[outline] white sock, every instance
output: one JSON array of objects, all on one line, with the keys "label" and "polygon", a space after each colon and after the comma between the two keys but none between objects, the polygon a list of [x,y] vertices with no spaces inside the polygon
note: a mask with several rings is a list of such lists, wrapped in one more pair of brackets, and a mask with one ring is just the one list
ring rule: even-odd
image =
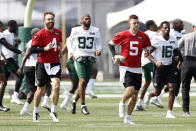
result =
[{"label": "white sock", "polygon": [[171,113],[173,111],[169,110],[168,109],[167,113]]},{"label": "white sock", "polygon": [[25,102],[23,109],[27,109],[28,110],[30,104],[27,102]]},{"label": "white sock", "polygon": [[54,112],[55,114],[56,110],[56,105],[52,105],[51,110],[51,112]]},{"label": "white sock", "polygon": [[142,99],[139,99],[137,103],[137,106],[141,106],[143,101]]},{"label": "white sock", "polygon": [[44,96],[43,102],[46,103],[48,103],[49,97],[48,96]]},{"label": "white sock", "polygon": [[86,91],[87,93],[91,93],[92,91],[92,89],[94,85],[95,79],[93,79],[91,78],[88,83],[87,86]]},{"label": "white sock", "polygon": [[124,104],[121,100],[120,103],[121,104],[123,104],[124,106],[125,102]]},{"label": "white sock", "polygon": [[175,96],[175,100],[173,101],[177,101],[178,97],[179,96]]},{"label": "white sock", "polygon": [[64,98],[63,104],[67,106],[69,101],[70,101],[71,97],[72,99],[73,94],[69,92],[67,92],[65,96],[65,100]]},{"label": "white sock", "polygon": [[38,113],[38,107],[34,107],[34,109],[33,113]]},{"label": "white sock", "polygon": [[14,91],[13,97],[14,96],[16,98],[18,98],[18,92]]},{"label": "white sock", "polygon": [[81,105],[81,108],[87,106],[85,105]]}]

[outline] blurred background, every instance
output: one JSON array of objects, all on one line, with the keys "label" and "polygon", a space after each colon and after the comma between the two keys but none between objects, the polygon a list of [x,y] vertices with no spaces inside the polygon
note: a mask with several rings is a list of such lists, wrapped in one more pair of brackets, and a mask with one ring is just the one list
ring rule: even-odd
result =
[{"label": "blurred background", "polygon": [[[81,17],[84,14],[89,13],[92,18],[92,24],[100,29],[102,40],[103,45],[103,49],[101,58],[99,62],[100,69],[98,73],[97,80],[108,80],[119,77],[118,66],[113,64],[111,59],[111,55],[108,50],[108,43],[116,33],[129,28],[127,21],[129,15],[134,14],[138,15],[141,22],[141,26],[140,27],[142,31],[146,31],[144,24],[147,20],[153,19],[159,25],[161,21],[165,20],[171,22],[178,17],[184,21],[185,28],[185,32],[187,33],[192,31],[192,26],[195,20],[194,15],[191,15],[193,9],[196,2],[192,0],[188,1],[170,0],[35,0],[35,4],[32,15],[32,26],[35,27],[43,28],[43,13],[46,11],[52,11],[56,14],[55,20],[55,24],[56,28],[62,29],[62,15],[65,14],[66,28],[66,36],[68,37],[73,26],[80,23]],[[25,11],[27,3],[27,0],[0,0],[0,21],[4,22],[4,27],[6,30],[7,22],[10,20],[15,20],[18,22],[19,26],[23,26],[24,24]],[[63,69],[64,78],[67,78],[67,74],[65,69]],[[61,10],[63,4],[65,7],[65,13]]]}]

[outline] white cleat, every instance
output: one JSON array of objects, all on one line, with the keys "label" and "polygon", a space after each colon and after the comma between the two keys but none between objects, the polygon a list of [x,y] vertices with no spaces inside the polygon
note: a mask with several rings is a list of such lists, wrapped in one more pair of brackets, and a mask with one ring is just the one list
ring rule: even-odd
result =
[{"label": "white cleat", "polygon": [[20,98],[17,98],[12,95],[11,103],[20,105],[25,104],[18,99]]},{"label": "white cleat", "polygon": [[134,121],[133,123],[132,121],[130,117],[131,116],[125,116],[124,119],[124,123],[126,124],[135,125]]},{"label": "white cleat", "polygon": [[185,117],[190,117],[190,113],[188,112],[186,112],[182,115]]},{"label": "white cleat", "polygon": [[22,115],[26,115],[24,114],[29,115],[32,113],[29,113],[27,109],[22,109],[20,113]]},{"label": "white cleat", "polygon": [[149,101],[150,101],[149,97],[149,93],[147,92],[145,96],[144,103],[144,108],[148,108],[149,106]]},{"label": "white cleat", "polygon": [[59,118],[58,120],[57,115],[55,112],[51,112],[50,115],[51,119],[55,122],[59,122]]},{"label": "white cleat", "polygon": [[175,100],[173,106],[174,107],[181,107],[181,105],[176,101],[178,100]]},{"label": "white cleat", "polygon": [[86,92],[87,96],[88,95],[93,99],[99,98],[92,92]]},{"label": "white cleat", "polygon": [[64,104],[65,103],[61,103],[60,106],[61,109],[70,110],[70,107],[69,106]]},{"label": "white cleat", "polygon": [[170,119],[176,118],[172,113],[172,111],[167,111],[166,118],[172,118]]},{"label": "white cleat", "polygon": [[125,114],[125,104],[121,102],[119,104],[119,116],[120,118],[124,118]]},{"label": "white cleat", "polygon": [[151,98],[150,102],[160,108],[164,108],[164,104],[163,106],[161,99],[158,98],[158,97],[155,97]]},{"label": "white cleat", "polygon": [[51,108],[49,104],[45,102],[42,102],[41,106],[44,108],[46,108],[50,113]]},{"label": "white cleat", "polygon": [[33,113],[33,122],[40,122],[39,118],[39,114],[37,113]]}]

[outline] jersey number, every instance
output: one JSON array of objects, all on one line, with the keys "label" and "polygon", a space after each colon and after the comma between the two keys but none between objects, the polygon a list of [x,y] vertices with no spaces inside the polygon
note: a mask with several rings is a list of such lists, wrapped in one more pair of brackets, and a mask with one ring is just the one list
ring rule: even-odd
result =
[{"label": "jersey number", "polygon": [[172,48],[173,50],[172,46],[162,46],[162,57],[164,58],[168,58],[172,56]]},{"label": "jersey number", "polygon": [[136,45],[140,43],[137,41],[130,41],[130,50],[129,54],[132,56],[137,56],[138,54],[138,47],[134,47],[134,45]]},{"label": "jersey number", "polygon": [[57,50],[57,45],[56,38],[53,38],[52,43],[52,48],[54,48],[55,53]]},{"label": "jersey number", "polygon": [[78,39],[79,43],[78,48],[86,49],[84,48],[88,49],[92,49],[93,48],[94,38],[95,37],[78,37]]}]

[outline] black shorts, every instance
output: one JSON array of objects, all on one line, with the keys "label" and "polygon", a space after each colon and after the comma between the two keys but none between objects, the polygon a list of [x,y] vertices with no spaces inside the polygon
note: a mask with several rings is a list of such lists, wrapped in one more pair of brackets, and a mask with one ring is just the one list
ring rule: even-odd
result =
[{"label": "black shorts", "polygon": [[133,72],[126,71],[125,76],[125,83],[123,83],[124,87],[126,88],[132,86],[134,86],[135,90],[139,90],[141,88],[142,78],[142,74],[132,73]]},{"label": "black shorts", "polygon": [[[60,63],[44,63],[37,62],[36,65],[36,82],[39,87],[43,86],[50,82],[51,80],[49,79],[53,78],[57,78],[61,79],[61,67]],[[47,64],[47,66],[45,65]]]},{"label": "black shorts", "polygon": [[178,73],[174,66],[172,65],[167,65],[165,66],[161,69],[160,69],[155,66],[153,73],[153,84],[155,88],[160,88],[164,85],[168,83],[176,83],[178,81],[177,78],[178,80],[177,76],[178,78]]},{"label": "black shorts", "polygon": [[27,88],[32,89],[32,88],[36,88],[35,83],[35,66],[25,66],[24,69],[24,73],[26,77],[26,84]]}]

